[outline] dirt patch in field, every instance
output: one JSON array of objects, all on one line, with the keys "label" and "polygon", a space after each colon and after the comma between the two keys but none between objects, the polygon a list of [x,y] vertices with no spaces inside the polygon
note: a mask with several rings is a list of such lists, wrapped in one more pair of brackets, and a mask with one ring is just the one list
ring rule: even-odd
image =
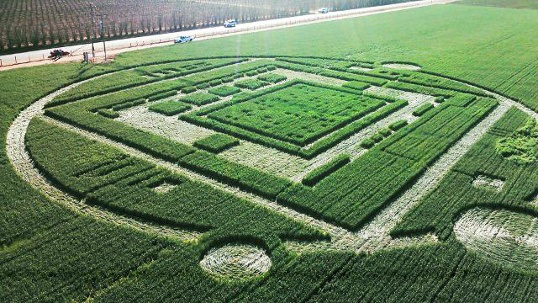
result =
[{"label": "dirt patch in field", "polygon": [[359,71],[368,72],[374,69],[370,68],[369,68],[358,66],[353,66],[349,68],[352,70],[356,70]]},{"label": "dirt patch in field", "polygon": [[270,258],[263,249],[254,246],[241,244],[235,245],[228,245],[218,248],[210,250],[200,262],[200,266],[211,275],[217,278],[232,279],[237,279],[241,280],[254,278],[266,272],[270,269],[272,263]]},{"label": "dirt patch in field", "polygon": [[419,66],[410,64],[396,63],[392,63],[388,64],[384,64],[381,66],[388,68],[402,70],[418,71],[422,68]]},{"label": "dirt patch in field", "polygon": [[498,179],[484,175],[478,175],[472,182],[473,186],[477,188],[481,188],[498,192],[502,191],[502,189],[504,185],[504,181],[500,179]]},{"label": "dirt patch in field", "polygon": [[309,161],[297,156],[294,156],[284,152],[247,141],[243,141],[239,146],[234,147],[219,154],[221,156],[238,163],[252,167],[280,176],[289,178],[305,170],[309,163]]},{"label": "dirt patch in field", "polygon": [[326,77],[308,73],[303,72],[299,72],[286,69],[279,68],[273,72],[277,74],[287,76],[288,80],[292,80],[296,79],[310,81],[325,84],[340,86],[348,81],[341,80],[336,78]]},{"label": "dirt patch in field", "polygon": [[147,131],[175,141],[191,145],[196,141],[210,135],[211,135],[217,132],[204,128],[180,120],[175,116],[166,116],[158,113],[152,112],[147,109],[147,105],[143,105],[124,110],[119,112],[120,116],[116,120],[139,129]]},{"label": "dirt patch in field", "polygon": [[517,268],[527,270],[538,270],[538,218],[524,214],[505,210],[498,210],[479,208],[474,208],[463,214],[454,225],[454,232],[458,240],[470,251],[476,253],[479,257],[487,259],[492,262]]},{"label": "dirt patch in field", "polygon": [[161,184],[160,184],[157,186],[152,188],[153,190],[154,191],[160,194],[164,194],[169,192],[174,189],[177,185],[172,184],[165,182]]}]

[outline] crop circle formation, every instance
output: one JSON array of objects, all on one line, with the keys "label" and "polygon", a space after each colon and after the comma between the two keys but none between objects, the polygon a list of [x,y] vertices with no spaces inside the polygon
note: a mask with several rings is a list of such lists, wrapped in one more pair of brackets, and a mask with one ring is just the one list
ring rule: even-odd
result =
[{"label": "crop circle formation", "polygon": [[502,210],[475,208],[466,212],[459,218],[454,227],[455,235],[460,242],[470,250],[475,252],[479,252],[481,256],[494,262],[506,265],[510,265],[518,269],[531,270],[538,270],[538,232],[536,222],[538,218],[528,215],[506,210]]},{"label": "crop circle formation", "polygon": [[[192,242],[208,231],[221,228],[232,222],[253,233],[262,231],[280,235],[292,230],[300,238],[307,234],[313,241],[283,241],[287,248],[298,252],[325,250],[378,251],[387,247],[434,243],[446,239],[445,232],[452,229],[452,222],[436,218],[430,207],[445,207],[423,202],[440,186],[444,177],[461,180],[470,190],[485,191],[494,199],[507,187],[479,169],[457,170],[458,162],[474,155],[473,145],[498,140],[516,130],[501,129],[503,119],[538,116],[518,103],[473,85],[422,70],[418,65],[406,62],[371,62],[309,57],[275,57],[271,58],[204,58],[130,68],[73,84],[40,100],[22,112],[9,129],[7,144],[8,157],[21,177],[54,199],[68,205],[71,209],[114,222]],[[535,263],[530,256],[535,244],[531,235],[503,236],[501,221],[483,219],[500,213],[517,221],[522,217],[510,213],[475,210],[464,214],[453,227],[457,238],[467,249],[483,254],[491,261],[524,264]],[[255,246],[232,243],[209,250],[199,265],[212,276],[227,279],[251,279],[268,271],[272,265],[268,252]],[[446,209],[446,218],[457,217],[458,209]],[[502,255],[515,247],[514,261]],[[416,236],[416,230],[431,230],[432,223],[435,231]],[[490,234],[492,223],[499,232]],[[498,156],[493,147],[491,157]]]},{"label": "crop circle formation", "polygon": [[230,244],[209,250],[200,262],[200,266],[206,271],[215,277],[229,279],[238,279],[238,280],[255,278],[269,271],[272,262],[270,258],[264,250],[255,246],[243,244]]}]

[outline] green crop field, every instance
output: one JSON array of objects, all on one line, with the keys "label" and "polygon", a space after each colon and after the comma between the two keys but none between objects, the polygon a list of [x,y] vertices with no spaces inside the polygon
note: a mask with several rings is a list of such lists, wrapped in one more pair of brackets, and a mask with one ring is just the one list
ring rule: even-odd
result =
[{"label": "green crop field", "polygon": [[466,1],[227,37],[123,53],[107,64],[54,64],[0,72],[0,298],[0,302],[538,302],[538,14],[526,0],[510,6],[498,1]]}]

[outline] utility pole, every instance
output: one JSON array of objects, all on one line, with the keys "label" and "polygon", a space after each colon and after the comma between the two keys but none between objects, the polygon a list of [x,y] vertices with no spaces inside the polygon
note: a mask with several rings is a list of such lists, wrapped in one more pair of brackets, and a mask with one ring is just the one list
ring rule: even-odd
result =
[{"label": "utility pole", "polygon": [[100,17],[100,26],[101,36],[103,44],[104,55],[105,57],[104,61],[106,62],[107,58],[106,51],[105,37],[105,33],[104,28],[105,30],[104,23],[104,18],[106,18],[106,14],[101,14]]},{"label": "utility pole", "polygon": [[95,52],[94,41],[96,36],[95,27],[96,26],[95,21],[94,7],[93,3],[90,3],[91,16],[92,20],[92,27],[93,37],[91,38],[92,52],[92,57],[95,58]]}]

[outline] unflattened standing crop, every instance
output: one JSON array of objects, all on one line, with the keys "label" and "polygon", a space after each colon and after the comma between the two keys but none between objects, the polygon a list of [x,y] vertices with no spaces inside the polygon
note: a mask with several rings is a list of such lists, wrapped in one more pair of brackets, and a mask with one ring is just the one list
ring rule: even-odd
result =
[{"label": "unflattened standing crop", "polygon": [[538,124],[536,120],[530,118],[523,127],[519,129],[510,137],[500,139],[496,145],[496,150],[506,158],[521,164],[524,164],[536,161],[538,154]]}]

